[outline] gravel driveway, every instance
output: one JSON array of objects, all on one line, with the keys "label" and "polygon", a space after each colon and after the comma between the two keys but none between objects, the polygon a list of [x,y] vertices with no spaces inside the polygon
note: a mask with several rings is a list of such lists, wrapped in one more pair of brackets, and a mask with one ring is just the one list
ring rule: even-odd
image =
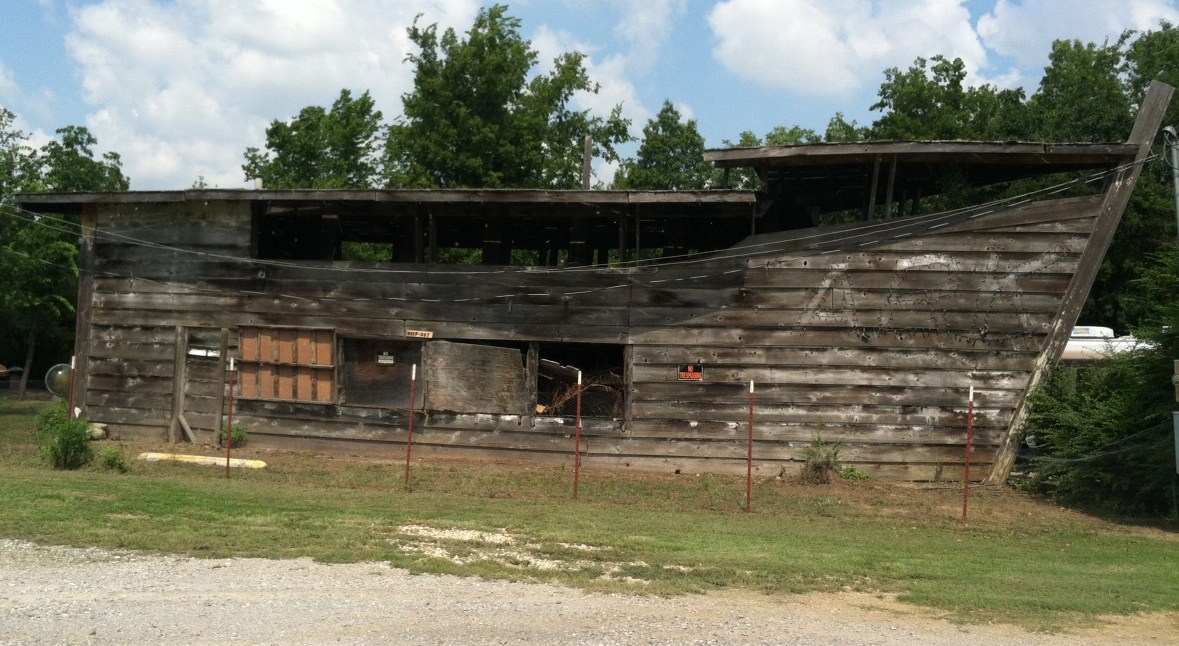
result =
[{"label": "gravel driveway", "polygon": [[1118,619],[1097,629],[1065,635],[1035,635],[1010,626],[954,626],[924,610],[867,594],[809,595],[776,599],[748,593],[663,598],[585,593],[557,586],[510,583],[447,576],[415,575],[377,563],[324,565],[305,560],[222,559],[218,560],[147,556],[87,549],[42,546],[0,539],[0,644],[512,644],[928,644],[933,645],[1178,643],[1179,617],[1158,615]]}]

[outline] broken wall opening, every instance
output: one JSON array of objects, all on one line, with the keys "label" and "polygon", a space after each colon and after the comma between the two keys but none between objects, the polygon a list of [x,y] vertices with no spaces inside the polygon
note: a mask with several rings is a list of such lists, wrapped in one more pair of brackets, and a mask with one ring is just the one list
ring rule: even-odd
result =
[{"label": "broken wall opening", "polygon": [[582,396],[581,415],[587,417],[622,419],[625,411],[625,345],[611,344],[540,343],[538,349],[537,382],[537,413],[542,415],[561,416],[574,416],[577,411],[577,378],[579,369],[582,375]]}]

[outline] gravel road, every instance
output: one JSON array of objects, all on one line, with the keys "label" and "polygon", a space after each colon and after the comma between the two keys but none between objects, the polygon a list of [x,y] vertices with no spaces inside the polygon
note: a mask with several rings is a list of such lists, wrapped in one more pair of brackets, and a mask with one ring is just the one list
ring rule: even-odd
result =
[{"label": "gravel road", "polygon": [[585,593],[557,586],[510,583],[444,576],[415,575],[378,563],[325,565],[306,560],[221,559],[217,560],[148,556],[89,549],[39,546],[20,541],[0,540],[0,644],[387,644],[820,644],[941,645],[1178,643],[1179,617],[1162,615],[1116,619],[1095,629],[1064,635],[1033,634],[1011,626],[955,626],[925,610],[868,594],[808,595],[776,599],[749,593],[663,598]]}]

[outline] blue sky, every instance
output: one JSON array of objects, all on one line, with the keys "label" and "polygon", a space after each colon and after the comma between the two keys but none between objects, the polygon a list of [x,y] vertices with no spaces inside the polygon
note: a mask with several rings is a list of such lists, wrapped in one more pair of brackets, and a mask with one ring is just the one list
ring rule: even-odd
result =
[{"label": "blue sky", "polygon": [[[0,104],[18,115],[17,126],[39,145],[64,125],[85,125],[99,139],[99,151],[119,151],[134,190],[185,189],[201,176],[211,187],[247,187],[240,168],[245,148],[263,145],[268,122],[291,117],[307,105],[329,105],[343,88],[371,92],[388,122],[400,113],[400,96],[411,88],[412,70],[403,61],[410,48],[404,30],[419,13],[424,23],[466,30],[482,4],[476,0],[5,0],[0,7]],[[602,86],[598,95],[576,97],[577,104],[603,114],[620,102],[636,136],[667,99],[696,121],[709,146],[720,146],[747,130],[762,136],[775,126],[804,126],[821,132],[835,112],[866,125],[879,115],[869,111],[887,67],[907,68],[916,57],[940,54],[965,60],[971,82],[1035,90],[1055,39],[1113,43],[1124,29],[1154,29],[1162,19],[1179,24],[1178,0],[519,0],[507,4],[544,62],[570,49],[585,52],[590,76]],[[598,166],[597,177],[608,180],[613,169]]]}]

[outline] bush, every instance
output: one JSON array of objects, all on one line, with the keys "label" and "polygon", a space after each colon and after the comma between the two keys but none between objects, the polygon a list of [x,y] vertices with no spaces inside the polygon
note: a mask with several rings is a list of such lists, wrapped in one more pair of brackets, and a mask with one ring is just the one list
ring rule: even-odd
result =
[{"label": "bush", "polygon": [[63,402],[42,411],[37,418],[37,431],[44,451],[54,468],[71,470],[82,468],[93,460],[93,450],[90,445],[89,434],[90,422],[81,418],[70,420],[66,404]]},{"label": "bush", "polygon": [[1173,389],[1170,384],[1174,360],[1179,354],[1179,249],[1168,255],[1154,256],[1155,271],[1134,284],[1150,315],[1150,324],[1138,329],[1135,334],[1153,344],[1081,367],[1058,365],[1047,380],[1030,395],[1031,410],[1023,430],[1034,453],[1027,463],[1027,487],[1063,503],[1117,515],[1162,516],[1171,511],[1171,490],[1175,469],[1172,432]]},{"label": "bush", "polygon": [[839,452],[842,446],[839,442],[828,442],[822,439],[820,435],[815,435],[811,443],[803,452],[805,463],[800,476],[802,482],[808,484],[825,484],[830,483],[833,477],[840,474]]},{"label": "bush", "polygon": [[129,467],[123,452],[121,448],[117,446],[106,446],[99,450],[99,461],[103,468],[120,472],[125,473],[129,471]]},{"label": "bush", "polygon": [[[232,431],[232,448],[239,448],[247,444],[247,434],[246,430],[243,426],[235,424]],[[225,447],[226,439],[226,430],[222,428],[218,431],[217,440],[218,446]]]}]

